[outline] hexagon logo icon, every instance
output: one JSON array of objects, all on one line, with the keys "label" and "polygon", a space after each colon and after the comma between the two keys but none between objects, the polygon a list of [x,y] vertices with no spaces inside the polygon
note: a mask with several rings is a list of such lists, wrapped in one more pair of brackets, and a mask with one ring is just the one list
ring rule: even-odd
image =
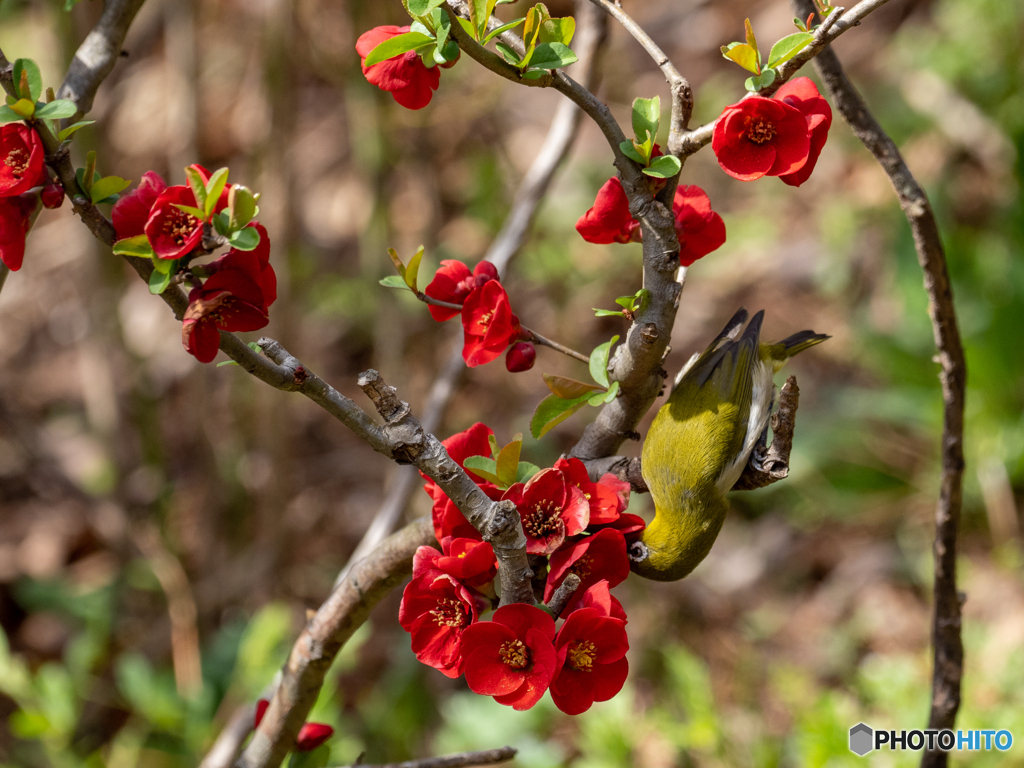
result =
[{"label": "hexagon logo icon", "polygon": [[849,749],[859,756],[864,756],[873,750],[873,729],[869,726],[863,723],[859,723],[849,729]]}]

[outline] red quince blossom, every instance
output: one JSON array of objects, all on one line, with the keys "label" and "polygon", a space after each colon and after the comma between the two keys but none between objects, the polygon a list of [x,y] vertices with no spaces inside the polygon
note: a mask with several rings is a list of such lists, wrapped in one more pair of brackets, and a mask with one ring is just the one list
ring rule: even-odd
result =
[{"label": "red quince blossom", "polygon": [[329,739],[334,734],[334,729],[329,725],[321,723],[305,723],[300,730],[296,740],[295,750],[301,752],[312,751]]},{"label": "red quince blossom", "polygon": [[23,263],[27,233],[32,226],[33,215],[38,207],[39,195],[32,193],[5,197],[0,197],[0,260],[12,271],[18,271]]},{"label": "red quince blossom", "polygon": [[412,649],[419,661],[440,671],[448,677],[457,678],[462,674],[464,660],[461,650],[463,632],[478,618],[479,609],[477,602],[480,598],[450,575],[425,573],[410,582],[405,588],[399,613],[400,624],[411,636]]},{"label": "red quince blossom", "polygon": [[794,173],[802,168],[807,161],[810,149],[810,139],[807,121],[799,110],[785,102],[752,95],[725,109],[715,125],[712,141],[712,147],[720,165],[726,173],[740,180],[749,181],[765,176],[780,176]]},{"label": "red quince blossom", "polygon": [[588,589],[578,603],[578,607],[582,609],[597,609],[601,615],[621,620],[623,623],[627,623],[627,616],[621,604],[610,592],[607,580],[601,580]]},{"label": "red quince blossom", "polygon": [[[488,281],[498,279],[496,267],[488,261],[480,261],[471,272],[463,262],[456,260],[442,260],[441,265],[430,284],[425,288],[424,293],[431,298],[461,305],[474,289],[482,287]],[[460,314],[460,310],[434,305],[428,305],[428,310],[435,321],[443,322]]]},{"label": "red quince blossom", "polygon": [[641,237],[639,223],[631,215],[627,196],[618,177],[612,177],[599,189],[593,206],[578,219],[576,229],[586,242],[601,244],[639,242]]},{"label": "red quince blossom", "polygon": [[440,73],[438,67],[428,68],[414,50],[367,67],[362,63],[377,46],[389,39],[410,31],[410,26],[385,25],[374,28],[362,34],[358,39],[355,48],[361,60],[361,69],[368,82],[391,93],[396,102],[407,109],[416,110],[426,107],[439,86]]},{"label": "red quince blossom", "polygon": [[419,547],[413,558],[413,578],[426,574],[442,573],[453,577],[469,587],[480,587],[494,580],[496,573],[496,560],[491,543],[469,538],[448,538],[441,540],[442,552],[430,546]]},{"label": "red quince blossom", "polygon": [[511,706],[518,711],[527,710],[536,704],[550,685],[557,663],[553,642],[555,638],[555,623],[549,614],[537,607],[523,604],[511,604],[498,608],[491,621],[478,622],[467,629],[463,635],[463,650],[466,681],[470,689],[479,694],[493,696],[498,703]]},{"label": "red quince blossom", "polygon": [[62,205],[65,197],[63,187],[58,182],[54,181],[45,185],[40,195],[44,207],[48,209],[59,209]]},{"label": "red quince blossom", "polygon": [[568,482],[580,490],[589,503],[589,525],[599,525],[614,522],[629,505],[630,484],[607,472],[598,483],[592,482],[583,462],[576,458],[558,459],[553,466],[565,476]]},{"label": "red quince blossom", "polygon": [[[175,206],[180,205],[197,207],[197,201],[190,186],[179,185],[168,187],[159,194],[154,202],[144,228],[145,233],[156,256],[165,259],[178,259],[193,250],[202,240],[203,222]],[[228,191],[226,186],[220,196],[213,212],[217,213],[227,207]],[[205,167],[194,163],[190,168],[197,171],[204,183],[209,181],[211,174]]]},{"label": "red quince blossom", "polygon": [[645,529],[646,524],[641,516],[623,513],[613,522],[604,525],[598,526],[591,525],[589,530],[592,532],[608,528],[616,530],[624,536],[628,542],[635,538]]},{"label": "red quince blossom", "polygon": [[527,540],[526,552],[530,554],[550,555],[560,547],[567,537],[576,535],[585,530],[589,522],[590,508],[584,493],[577,487],[567,482],[563,474],[557,469],[551,468],[540,471],[525,484],[515,483],[505,493],[502,499],[511,500],[516,504]]},{"label": "red quince blossom", "polygon": [[140,182],[136,189],[120,198],[112,207],[112,221],[118,240],[144,234],[153,206],[157,199],[167,188],[166,182],[160,175],[152,171],[144,173]]},{"label": "red quince blossom", "polygon": [[608,701],[620,691],[628,674],[628,663],[625,656],[629,646],[624,621],[604,615],[597,608],[582,608],[569,615],[559,632],[555,643],[559,668],[551,685],[551,695],[556,706],[567,714],[576,715],[588,710],[595,701]]},{"label": "red quince blossom", "polygon": [[832,119],[832,112],[827,100],[822,97],[812,81],[806,77],[799,77],[788,82],[775,93],[774,98],[796,108],[805,116],[810,134],[810,147],[807,162],[801,169],[790,174],[780,175],[780,180],[791,186],[799,186],[809,178],[815,166],[820,153],[826,142]]},{"label": "red quince blossom", "polygon": [[8,123],[0,127],[0,197],[9,197],[22,194],[46,181],[46,173],[44,165],[44,148],[36,131],[20,123]]},{"label": "red quince blossom", "polygon": [[473,291],[465,301],[462,311],[462,321],[464,332],[463,358],[468,367],[476,367],[491,362],[503,353],[508,345],[518,338],[521,330],[518,318],[511,311],[508,297],[504,289],[498,281],[492,279]]},{"label": "red quince blossom", "polygon": [[700,187],[693,185],[682,185],[677,187],[674,197],[673,208],[676,230],[680,245],[680,266],[689,267],[697,260],[719,248],[726,241],[726,231],[724,223],[720,215],[711,209],[711,204],[707,195]]},{"label": "red quince blossom", "polygon": [[571,543],[554,553],[550,558],[549,571],[545,587],[544,601],[549,602],[554,592],[569,572],[576,573],[582,580],[576,592],[585,591],[602,579],[607,580],[610,587],[614,587],[626,579],[629,573],[629,563],[624,536],[618,530],[609,527]]},{"label": "red quince blossom", "polygon": [[506,367],[509,372],[515,373],[528,371],[533,367],[536,357],[536,351],[533,344],[526,342],[519,342],[510,347],[506,355]]},{"label": "red quince blossom", "polygon": [[230,250],[224,255],[203,267],[209,276],[226,269],[239,269],[253,279],[260,288],[262,299],[261,309],[266,313],[277,297],[277,287],[276,274],[270,263],[270,240],[266,229],[256,221],[252,221],[247,226],[256,228],[260,236],[259,244],[251,251]]},{"label": "red quince blossom", "polygon": [[201,362],[208,363],[216,357],[220,339],[218,330],[231,331],[252,331],[265,327],[269,321],[264,305],[265,301],[262,290],[251,274],[239,268],[221,269],[200,287],[192,289],[189,295],[189,306],[185,313],[182,330],[182,340],[186,350]]}]

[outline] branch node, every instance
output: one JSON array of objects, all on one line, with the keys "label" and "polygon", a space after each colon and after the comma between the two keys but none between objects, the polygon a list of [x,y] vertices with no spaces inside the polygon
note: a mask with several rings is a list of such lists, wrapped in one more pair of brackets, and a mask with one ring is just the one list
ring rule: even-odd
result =
[{"label": "branch node", "polygon": [[560,586],[556,590],[548,604],[548,608],[555,618],[559,617],[570,601],[575,594],[581,583],[580,577],[574,573],[569,573],[565,578]]},{"label": "branch node", "polygon": [[370,369],[360,374],[357,384],[371,400],[378,412],[389,425],[399,422],[410,414],[410,408],[408,404],[397,397],[397,389],[387,384],[376,370]]}]

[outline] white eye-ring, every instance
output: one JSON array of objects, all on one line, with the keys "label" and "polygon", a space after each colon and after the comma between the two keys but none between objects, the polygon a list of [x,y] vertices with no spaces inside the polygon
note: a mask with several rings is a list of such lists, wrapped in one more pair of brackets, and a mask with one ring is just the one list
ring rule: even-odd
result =
[{"label": "white eye-ring", "polygon": [[633,562],[639,563],[645,560],[649,557],[649,549],[642,541],[635,541],[629,546],[628,555],[629,559]]}]

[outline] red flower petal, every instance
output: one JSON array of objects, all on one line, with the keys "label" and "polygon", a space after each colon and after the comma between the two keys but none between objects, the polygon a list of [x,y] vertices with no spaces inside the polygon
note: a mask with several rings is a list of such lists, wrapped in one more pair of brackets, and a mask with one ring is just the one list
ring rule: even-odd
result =
[{"label": "red flower petal", "polygon": [[163,178],[153,171],[145,172],[137,188],[119,199],[114,205],[112,211],[112,221],[118,240],[143,234],[154,203],[167,186]]},{"label": "red flower petal", "polygon": [[628,200],[620,181],[617,177],[611,177],[598,191],[594,204],[576,223],[576,229],[585,241],[598,244],[625,243],[639,238],[639,225],[630,214]]},{"label": "red flower petal", "polygon": [[36,131],[20,123],[8,123],[0,127],[0,197],[11,197],[23,194],[34,187],[45,183],[47,177],[44,162],[45,150]]},{"label": "red flower petal", "polygon": [[545,602],[549,602],[554,592],[570,571],[577,573],[581,579],[579,590],[584,591],[601,579],[606,579],[611,587],[618,585],[629,575],[629,565],[625,540],[622,534],[613,528],[605,528],[594,534],[568,545],[551,556],[544,598]]},{"label": "red flower petal", "polygon": [[[471,280],[472,274],[467,266],[463,262],[456,260],[442,260],[441,265],[430,284],[424,289],[424,293],[431,298],[452,303],[462,304],[475,285]],[[460,314],[461,310],[433,305],[428,305],[428,309],[433,319],[439,322],[443,322]]]},{"label": "red flower petal", "polygon": [[680,242],[680,265],[688,267],[697,260],[720,247],[726,241],[726,232],[724,223],[719,215],[711,209],[710,200],[704,191],[699,187],[682,185],[677,188],[674,199],[673,209],[675,217],[677,234]]},{"label": "red flower petal", "polygon": [[32,216],[38,204],[38,197],[34,194],[8,197],[0,197],[0,260],[12,271],[17,271],[21,268],[24,257],[26,238],[32,222]]},{"label": "red flower petal", "polygon": [[[404,54],[368,67],[361,64],[362,71],[367,80],[383,90],[391,92],[394,99],[401,105],[409,109],[421,109],[428,104],[439,85],[440,72],[438,67],[427,68],[417,54],[412,50]],[[372,29],[362,34],[357,41],[356,49],[362,61],[382,42],[410,30],[409,26],[401,27],[387,25]]]},{"label": "red flower petal", "polygon": [[306,723],[301,728],[296,741],[296,750],[301,752],[314,750],[333,735],[334,730],[330,725],[319,723]]},{"label": "red flower petal", "polygon": [[156,255],[164,259],[177,259],[193,250],[201,241],[203,229],[203,223],[176,207],[177,204],[196,207],[196,199],[188,186],[172,186],[164,190],[155,200],[145,227],[145,232]]}]

